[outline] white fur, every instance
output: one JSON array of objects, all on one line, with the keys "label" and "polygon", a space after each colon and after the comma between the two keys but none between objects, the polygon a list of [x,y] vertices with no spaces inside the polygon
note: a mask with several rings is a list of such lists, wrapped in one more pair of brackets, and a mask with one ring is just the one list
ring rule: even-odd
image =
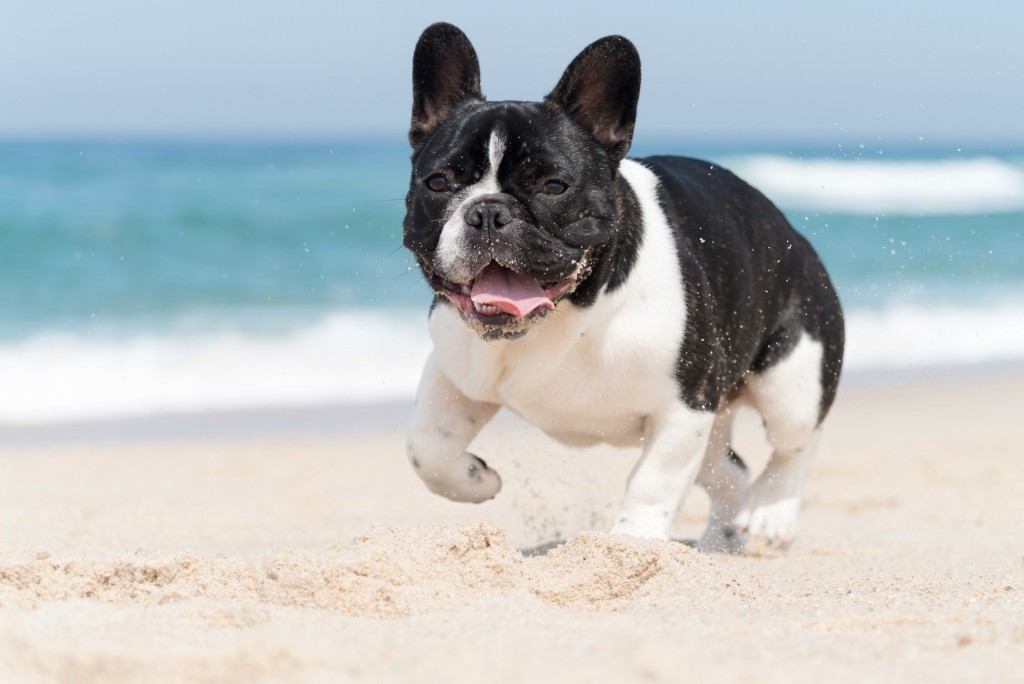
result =
[{"label": "white fur", "polygon": [[714,417],[711,413],[693,411],[677,400],[660,413],[647,418],[648,429],[643,452],[628,481],[625,495],[611,533],[667,539],[679,505],[693,482],[705,454]]},{"label": "white fur", "polygon": [[750,536],[774,545],[785,546],[794,539],[803,490],[811,466],[819,437],[818,420],[820,410],[823,345],[804,332],[789,355],[760,375],[750,376],[745,393],[763,417],[768,438],[774,450],[766,467],[751,487],[748,500],[736,518],[736,526]]},{"label": "white fur", "polygon": [[498,405],[470,401],[442,374],[431,358],[427,362],[418,393],[412,426],[408,440],[408,456],[416,471],[431,491],[456,501],[479,502],[492,498],[500,490],[501,482],[499,475],[465,450],[467,446],[498,410]]},{"label": "white fur", "polygon": [[459,191],[450,204],[451,209],[446,219],[438,242],[435,261],[439,269],[457,282],[466,282],[475,274],[462,272],[462,248],[465,232],[473,229],[466,225],[464,215],[467,208],[481,196],[500,192],[497,173],[506,148],[506,140],[496,131],[492,131],[488,141],[488,165],[482,177],[476,182]]}]

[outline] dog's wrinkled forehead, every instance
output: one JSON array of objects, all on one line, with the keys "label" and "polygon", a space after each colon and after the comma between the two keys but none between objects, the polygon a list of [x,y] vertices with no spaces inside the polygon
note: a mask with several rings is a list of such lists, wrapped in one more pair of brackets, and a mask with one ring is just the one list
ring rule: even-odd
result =
[{"label": "dog's wrinkled forehead", "polygon": [[[423,174],[444,168],[450,169],[457,175],[482,175],[489,170],[501,177],[514,172],[532,175],[555,169],[572,170],[589,161],[584,137],[565,116],[537,102],[477,102],[464,104],[443,123],[414,157],[415,168]],[[500,162],[497,170],[490,169],[493,161]]]}]

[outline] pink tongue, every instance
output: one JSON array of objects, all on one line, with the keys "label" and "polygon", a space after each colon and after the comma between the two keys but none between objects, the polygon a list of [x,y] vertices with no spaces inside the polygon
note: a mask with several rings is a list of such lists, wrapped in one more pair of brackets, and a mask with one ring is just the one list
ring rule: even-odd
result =
[{"label": "pink tongue", "polygon": [[539,307],[554,308],[553,303],[536,281],[497,264],[492,263],[479,274],[472,285],[471,296],[473,303],[497,306],[502,312],[513,314],[520,317],[527,315]]}]

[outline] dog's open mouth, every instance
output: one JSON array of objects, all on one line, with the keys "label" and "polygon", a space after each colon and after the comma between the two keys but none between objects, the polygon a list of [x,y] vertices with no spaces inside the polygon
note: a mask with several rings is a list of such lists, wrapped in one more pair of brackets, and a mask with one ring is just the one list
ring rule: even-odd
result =
[{"label": "dog's open mouth", "polygon": [[469,283],[457,284],[435,277],[434,282],[435,289],[445,296],[466,315],[488,323],[501,324],[513,320],[536,316],[542,317],[555,307],[555,302],[571,288],[574,279],[541,283],[536,279],[500,265],[492,261]]}]

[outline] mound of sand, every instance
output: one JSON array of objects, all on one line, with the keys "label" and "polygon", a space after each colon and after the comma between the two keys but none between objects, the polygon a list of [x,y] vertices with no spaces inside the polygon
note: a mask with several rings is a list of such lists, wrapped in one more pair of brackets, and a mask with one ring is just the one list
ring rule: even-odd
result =
[{"label": "mound of sand", "polygon": [[691,596],[723,583],[711,557],[699,554],[682,544],[592,533],[579,536],[543,555],[526,557],[507,542],[504,530],[493,525],[481,524],[416,528],[394,526],[379,527],[350,543],[313,551],[282,550],[257,560],[179,554],[162,555],[139,551],[120,558],[62,559],[39,553],[33,557],[7,557],[0,561],[0,604],[34,608],[45,602],[81,599],[114,605],[149,606],[200,598],[213,603],[242,601],[257,605],[314,607],[349,615],[387,619],[456,609],[486,597],[510,599],[531,594],[552,605],[615,611],[633,600]]}]

